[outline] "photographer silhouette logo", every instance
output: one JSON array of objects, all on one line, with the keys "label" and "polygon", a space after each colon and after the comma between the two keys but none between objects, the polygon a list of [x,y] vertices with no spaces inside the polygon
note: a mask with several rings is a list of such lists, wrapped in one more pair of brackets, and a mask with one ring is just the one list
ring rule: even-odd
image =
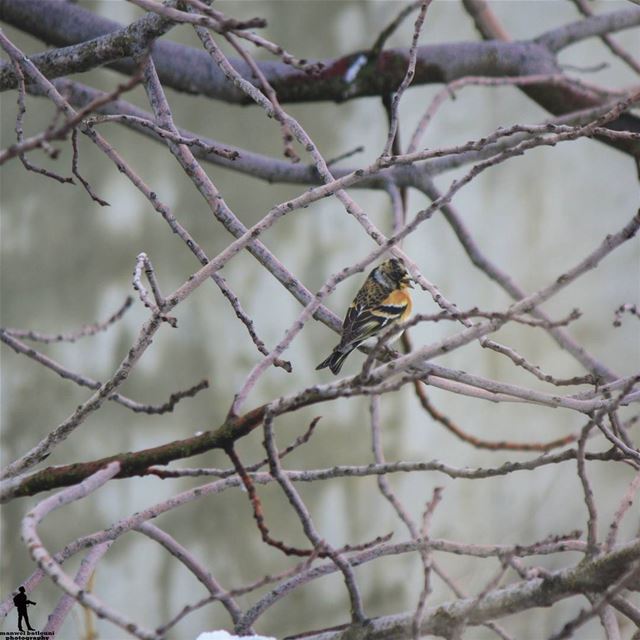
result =
[{"label": "photographer silhouette logo", "polygon": [[24,586],[19,586],[19,592],[13,599],[13,601],[18,613],[18,630],[22,632],[23,630],[22,624],[24,620],[26,624],[27,630],[32,631],[34,630],[29,621],[27,609],[28,605],[36,605],[36,602],[30,601],[27,597]]}]

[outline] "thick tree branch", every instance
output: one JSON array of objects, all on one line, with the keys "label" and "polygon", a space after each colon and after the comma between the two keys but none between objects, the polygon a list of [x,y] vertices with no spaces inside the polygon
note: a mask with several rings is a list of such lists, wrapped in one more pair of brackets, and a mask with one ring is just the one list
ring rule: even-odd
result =
[{"label": "thick tree branch", "polygon": [[[30,56],[32,60],[49,79],[105,65],[130,75],[136,66],[129,57],[138,52],[132,45],[135,41],[121,24],[102,17],[75,5],[54,0],[0,0],[0,15],[4,21],[61,49]],[[259,62],[258,66],[282,103],[289,102],[327,100],[341,101],[349,98],[386,93],[399,85],[405,75],[409,53],[407,49],[391,49],[381,52],[376,60],[362,68],[355,83],[349,83],[343,76],[362,52],[356,52],[336,59],[320,61],[324,68],[319,74],[313,76],[280,62]],[[449,81],[464,75],[521,75],[558,72],[554,57],[544,47],[529,43],[489,43],[481,42],[434,45],[419,47],[414,84]],[[229,82],[204,51],[166,41],[161,41],[154,44],[153,59],[163,85],[184,92],[203,95],[228,102],[247,104],[251,101]],[[164,18],[150,14],[133,25],[143,22],[148,43],[163,32],[157,26],[171,24]],[[17,79],[10,65],[0,64],[0,90],[17,88]],[[249,82],[255,82],[248,64],[235,58],[231,65]],[[89,45],[86,40],[99,39]]]},{"label": "thick tree branch", "polygon": [[[149,14],[126,27],[77,6],[52,0],[0,0],[0,15],[5,22],[58,47],[71,47],[67,50],[46,52],[31,58],[49,78],[94,68],[139,53],[139,48],[133,48],[134,34],[139,37],[143,46],[161,35],[174,23],[158,15]],[[630,9],[591,18],[556,29],[539,37],[540,46],[534,42],[507,43],[499,42],[446,44],[419,47],[414,84],[449,81],[467,75],[523,75],[558,71],[553,53],[567,44],[586,37],[633,27],[640,24],[640,10]],[[367,95],[380,95],[396,88],[404,78],[410,52],[406,49],[390,49],[380,53],[374,64],[367,63],[357,76],[357,86],[352,86],[343,78],[346,71],[363,52],[355,52],[341,58],[321,61],[324,68],[319,75],[311,75],[280,62],[260,62],[259,67],[275,90],[280,101],[340,100]],[[244,95],[226,82],[222,73],[212,65],[205,52],[170,42],[157,42],[154,48],[154,63],[164,85],[190,93],[199,93],[230,102],[249,102]],[[0,90],[16,88],[16,78],[9,68],[2,66],[0,76]],[[232,64],[247,80],[252,81],[249,65],[236,59]],[[119,70],[130,74],[136,65],[130,60],[122,60],[112,65]],[[99,38],[108,34],[107,38],[88,45],[87,40]]]},{"label": "thick tree branch", "polygon": [[[462,599],[425,610],[420,630],[421,634],[431,634],[449,637],[456,624],[463,621],[472,626],[536,607],[547,607],[563,599],[574,596],[578,593],[603,593],[611,584],[625,575],[633,565],[640,566],[640,538],[613,551],[590,561],[585,561],[571,568],[551,573],[542,578],[531,579],[490,592],[478,602],[476,598]],[[398,640],[412,637],[413,611],[369,620],[357,630],[351,625],[340,630],[305,634],[305,640],[345,640],[356,637],[362,640]],[[638,588],[638,576],[633,584],[630,588]]]},{"label": "thick tree branch", "polygon": [[[36,55],[31,58],[49,78],[56,77],[110,63],[116,70],[133,74],[136,65],[128,57],[140,52],[132,46],[132,33],[139,33],[143,43],[150,43],[170,27],[166,18],[150,14],[126,27],[74,5],[53,0],[0,0],[0,16],[8,23],[56,46],[68,48]],[[583,38],[640,25],[640,10],[629,9],[598,16],[561,27],[528,42],[510,42],[450,43],[418,47],[414,84],[449,82],[468,75],[499,76],[519,76],[560,72],[554,55],[560,48]],[[258,63],[261,72],[272,87],[281,103],[326,100],[340,101],[365,96],[386,94],[398,87],[404,76],[409,60],[408,49],[388,49],[369,59],[368,52],[357,52],[335,59],[321,61],[322,71],[310,74],[279,61]],[[247,104],[251,101],[227,80],[205,52],[170,42],[155,42],[153,60],[163,85],[185,92],[199,94],[230,102]],[[566,113],[598,104],[593,96],[575,89],[542,86],[527,88],[527,94],[553,114]],[[16,88],[17,80],[12,65],[0,63],[0,90]],[[622,114],[610,127],[616,130],[640,131],[640,121],[633,116]],[[234,60],[231,65],[249,82],[256,82],[246,61]],[[348,70],[364,55],[367,61],[354,78],[347,76]],[[627,152],[638,153],[638,144],[617,141],[614,145]],[[86,40],[98,38],[91,46]]]},{"label": "thick tree branch", "polygon": [[[553,114],[558,115],[592,107],[598,102],[593,96],[572,88],[557,86],[540,85],[536,86],[521,87],[522,91],[543,108]],[[575,42],[574,38],[601,35],[608,32],[601,29],[607,17],[614,22],[618,17],[617,12],[601,16],[596,16],[552,30],[538,37],[534,41],[546,47],[549,52],[558,50]],[[510,37],[485,0],[463,0],[463,4],[472,17],[479,32],[485,40],[493,42],[511,42]],[[635,115],[623,114],[607,126],[614,130],[623,130],[640,131],[640,120]],[[640,157],[640,144],[612,143],[612,145],[632,155],[637,159]],[[633,8],[629,10],[634,14],[640,14],[640,10]]]},{"label": "thick tree branch", "polygon": [[8,491],[4,499],[30,495],[55,487],[62,487],[76,484],[112,461],[120,461],[120,470],[116,477],[121,478],[143,474],[149,466],[168,463],[173,460],[184,458],[215,449],[226,449],[235,441],[261,424],[266,406],[263,405],[234,420],[228,420],[214,431],[208,431],[200,435],[140,451],[118,454],[90,462],[48,468],[24,478],[7,481],[4,486]]},{"label": "thick tree branch", "polygon": [[[118,69],[132,75],[137,67],[129,57],[138,54],[174,26],[174,22],[156,14],[151,13],[125,27],[117,23],[98,16],[92,12],[69,3],[34,0],[0,0],[0,19],[48,43],[57,46],[75,43],[74,47],[48,51],[35,57],[37,66],[49,78],[86,71],[113,62]],[[9,66],[4,63],[0,67],[0,85],[9,84],[4,88],[16,88],[15,74],[11,74]]]},{"label": "thick tree branch", "polygon": [[[262,405],[238,417],[230,417],[216,429],[199,435],[134,452],[120,453],[93,461],[47,468],[36,472],[3,481],[0,496],[0,503],[9,501],[15,498],[33,495],[43,491],[76,484],[111,462],[117,461],[121,464],[116,479],[148,474],[150,467],[167,464],[172,461],[191,457],[214,449],[227,450],[237,441],[262,424],[267,405]],[[361,387],[352,379],[337,384],[311,387],[295,395],[280,400],[276,409],[277,414],[294,411],[301,408],[336,398],[380,393],[379,386]],[[545,463],[575,458],[575,452],[566,451],[554,456],[547,456]],[[515,463],[514,467],[507,465],[510,470],[533,468],[524,463]],[[443,465],[429,463],[428,467],[448,473]],[[478,477],[472,473],[462,475],[454,474],[454,477]],[[346,475],[358,475],[353,470]],[[480,477],[486,477],[481,469]],[[429,380],[434,385],[436,378]],[[416,469],[411,467],[405,470]]]}]

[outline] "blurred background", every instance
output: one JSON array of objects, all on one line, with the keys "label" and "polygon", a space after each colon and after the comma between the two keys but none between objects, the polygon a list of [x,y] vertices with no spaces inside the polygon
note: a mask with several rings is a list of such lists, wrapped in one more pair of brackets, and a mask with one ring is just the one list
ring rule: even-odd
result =
[{"label": "blurred background", "polygon": [[[109,160],[80,136],[80,171],[110,207],[99,208],[80,186],[64,185],[25,171],[17,159],[2,166],[1,326],[58,333],[109,317],[132,291],[131,279],[137,253],[144,251],[151,257],[164,292],[172,291],[198,268],[195,258]],[[631,158],[599,143],[585,140],[535,150],[486,172],[460,192],[453,202],[484,252],[529,292],[545,286],[629,220],[638,206],[638,181]],[[90,417],[45,463],[54,466],[154,446],[220,425],[235,393],[260,356],[214,284],[208,282],[177,308],[178,330],[163,326],[121,392],[143,403],[162,403],[174,392],[208,378],[210,389],[179,403],[174,412],[160,417],[135,414],[112,402]],[[433,472],[388,478],[412,515],[419,517],[435,486],[444,486],[443,502],[433,518],[432,536],[473,543],[529,543],[586,526],[586,513],[574,462],[487,480],[453,480]],[[397,2],[262,1],[216,2],[220,10],[236,18],[266,17],[265,35],[302,59],[329,58],[368,48],[403,5]],[[287,558],[261,543],[246,496],[236,489],[186,505],[154,521],[201,559],[225,588],[233,588],[288,567]],[[632,374],[640,361],[640,340],[632,317],[613,329],[613,312],[622,302],[638,302],[638,242],[629,242],[543,308],[559,318],[578,306],[584,314],[569,330],[583,346],[620,374]],[[94,591],[117,609],[152,627],[161,624],[207,592],[185,569],[155,543],[132,531],[117,541],[97,569]],[[290,214],[262,238],[269,248],[314,292],[337,270],[365,256],[374,245],[333,197]],[[2,465],[25,453],[91,394],[2,345]],[[231,240],[166,149],[128,130],[110,123],[99,130],[158,194],[211,257]],[[411,387],[382,398],[385,454],[389,460],[438,460],[457,467],[495,466],[535,455],[477,450],[453,437],[421,410]],[[320,533],[336,545],[361,542],[394,530],[396,542],[408,537],[371,477],[299,486]],[[372,460],[367,399],[357,398],[314,407],[276,421],[280,445],[302,433],[315,415],[323,417],[311,442],[286,459],[285,468],[318,468],[341,464],[366,464]],[[508,296],[470,263],[445,220],[437,214],[408,239],[404,247],[428,279],[461,308],[505,309]],[[573,433],[584,424],[578,413],[514,404],[494,404],[428,389],[434,404],[469,433],[488,440],[542,441]],[[49,515],[41,531],[50,550],[206,480],[139,478],[110,483],[91,498]],[[363,145],[365,150],[339,166],[366,166],[382,150],[388,130],[381,100],[369,97],[348,102],[286,105],[329,159]],[[514,123],[539,123],[549,115],[514,88],[466,88],[440,110],[422,142],[430,147],[461,143]],[[280,158],[280,128],[256,107],[237,107],[167,91],[177,125],[223,142]],[[269,349],[278,342],[301,308],[288,292],[245,251],[222,270]],[[341,578],[334,575],[307,585],[268,610],[257,629],[275,636],[348,621],[348,604]],[[69,368],[102,381],[109,377],[124,357],[148,313],[137,299],[132,309],[107,332],[74,343],[37,346]],[[422,567],[416,554],[380,560],[356,570],[369,616],[414,609],[422,582]],[[313,369],[338,340],[324,325],[309,323],[285,355],[294,367],[293,375],[272,367],[252,393],[246,408],[332,378]],[[203,165],[233,211],[249,227],[272,207],[304,191],[301,187],[269,184],[211,165]],[[504,1],[492,5],[514,39],[529,38],[579,17],[571,2]],[[541,330],[511,326],[495,336],[556,377],[582,375],[581,367]],[[32,572],[32,563],[19,538],[20,519],[42,496],[14,501],[3,508],[2,598]],[[586,68],[608,62],[602,71],[575,75],[609,88],[624,88],[638,80],[594,38],[563,51],[560,62]],[[472,344],[438,360],[440,364],[538,389],[548,388],[501,357]],[[430,6],[421,43],[478,40],[471,21],[458,2],[437,1]],[[546,610],[536,610],[501,621],[518,638],[540,638],[556,630],[586,602],[576,598]],[[623,465],[589,463],[604,532],[633,471]],[[293,544],[305,544],[299,524],[278,488],[259,488],[272,534]],[[438,562],[472,595],[498,571],[498,563],[438,555]],[[210,605],[187,617],[168,637],[181,640],[230,624],[220,605]],[[439,86],[409,88],[401,104],[401,139],[405,144]],[[392,229],[391,207],[386,193],[354,189],[349,191],[382,230]],[[60,593],[45,582],[29,596],[39,604],[30,611],[32,625],[42,628]],[[35,134],[48,125],[54,112],[46,99],[28,98],[24,133]],[[126,24],[143,13],[127,3],[78,1],[79,5]],[[15,141],[16,94],[0,94],[2,147]],[[327,303],[341,317],[361,282],[361,274],[342,283]],[[417,347],[456,331],[440,323],[421,325],[411,333]],[[122,78],[112,71],[98,70],[77,78],[97,88],[112,89]],[[246,465],[263,457],[260,432],[241,441],[238,451]],[[227,467],[230,462],[218,451],[173,465]],[[85,623],[77,607],[59,637],[86,638]],[[7,27],[6,34],[27,53],[42,51],[44,45]],[[413,14],[392,37],[386,46],[408,46],[413,28]],[[190,27],[175,27],[166,37],[198,48],[199,44]],[[640,54],[637,28],[614,36],[631,51]],[[414,295],[416,313],[437,311],[426,291]],[[63,144],[54,170],[69,174],[71,145]],[[619,539],[626,540],[640,523],[637,509],[624,522]],[[550,569],[580,560],[569,555],[535,560]],[[453,598],[436,578],[429,606]],[[423,195],[409,192],[409,216],[429,204]],[[120,638],[117,628],[96,620],[99,638]],[[601,637],[598,621],[582,627],[580,638]],[[629,3],[609,1],[593,3],[594,10],[613,11]],[[148,110],[142,88],[123,97]],[[363,356],[352,355],[342,374],[358,372]],[[442,189],[468,168],[437,178]],[[469,638],[495,637],[487,629],[475,628]],[[600,451],[608,448],[599,436],[589,446]],[[10,631],[16,622],[12,611],[2,628]],[[73,574],[81,554],[63,566]],[[42,153],[29,158],[45,165]]]}]

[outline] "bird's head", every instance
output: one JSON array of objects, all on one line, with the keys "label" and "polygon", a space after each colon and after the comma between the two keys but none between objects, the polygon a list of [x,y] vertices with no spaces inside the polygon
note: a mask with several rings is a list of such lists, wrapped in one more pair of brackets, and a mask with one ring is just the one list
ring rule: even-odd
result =
[{"label": "bird's head", "polygon": [[413,283],[415,282],[408,272],[403,263],[398,258],[393,258],[379,265],[376,269],[383,280],[385,280],[392,284],[394,288],[404,288],[408,287],[413,288]]}]

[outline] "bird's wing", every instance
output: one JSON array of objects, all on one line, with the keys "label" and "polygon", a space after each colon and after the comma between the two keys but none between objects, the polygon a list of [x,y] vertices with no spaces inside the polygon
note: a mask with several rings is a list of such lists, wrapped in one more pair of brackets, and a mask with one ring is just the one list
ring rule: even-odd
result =
[{"label": "bird's wing", "polygon": [[341,344],[344,346],[357,344],[378,333],[395,322],[407,317],[411,307],[411,298],[402,291],[394,291],[377,305],[371,306],[364,306],[354,302],[349,308],[343,324],[343,331]]}]

